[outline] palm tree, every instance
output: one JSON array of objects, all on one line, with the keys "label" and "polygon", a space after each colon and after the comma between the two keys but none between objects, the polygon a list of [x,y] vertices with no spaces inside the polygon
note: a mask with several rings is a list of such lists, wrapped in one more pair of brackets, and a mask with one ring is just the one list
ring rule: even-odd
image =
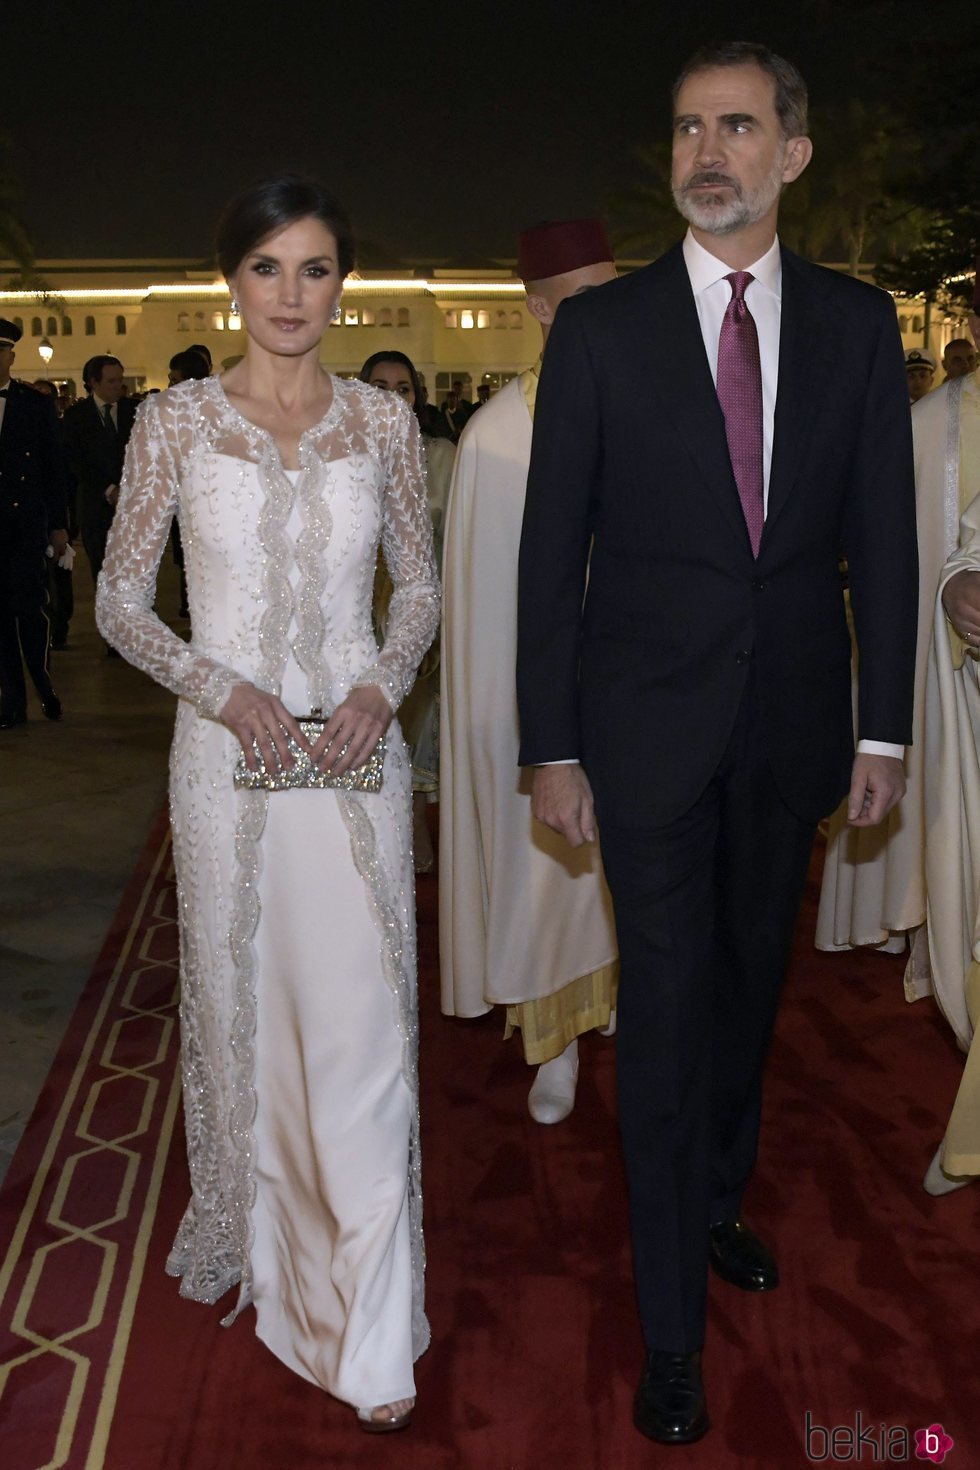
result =
[{"label": "palm tree", "polygon": [[901,178],[908,173],[914,146],[893,114],[884,105],[853,97],[815,111],[811,131],[814,147],[814,158],[801,178],[785,192],[780,214],[780,234],[784,241],[812,259],[845,259],[850,273],[857,276],[863,263],[885,251],[897,249],[915,234],[919,220],[902,188]]},{"label": "palm tree", "polygon": [[0,257],[12,260],[18,268],[18,273],[24,277],[33,273],[35,257],[31,239],[19,213],[20,189],[11,161],[11,145],[8,137],[0,134]]}]

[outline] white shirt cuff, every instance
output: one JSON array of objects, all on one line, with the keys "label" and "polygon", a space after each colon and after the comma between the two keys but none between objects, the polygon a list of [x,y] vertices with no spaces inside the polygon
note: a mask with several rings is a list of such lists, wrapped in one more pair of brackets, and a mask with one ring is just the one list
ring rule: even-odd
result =
[{"label": "white shirt cuff", "polygon": [[892,743],[869,740],[860,740],[857,745],[857,753],[879,755],[904,760],[905,756],[905,745],[897,745]]},{"label": "white shirt cuff", "polygon": [[560,760],[539,763],[539,767],[557,766],[561,765],[580,764],[578,758],[565,758]]}]

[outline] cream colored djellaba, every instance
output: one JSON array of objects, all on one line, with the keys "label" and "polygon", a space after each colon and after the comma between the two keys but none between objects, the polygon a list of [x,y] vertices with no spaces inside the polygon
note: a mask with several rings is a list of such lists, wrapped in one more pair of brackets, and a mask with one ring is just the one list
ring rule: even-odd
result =
[{"label": "cream colored djellaba", "polygon": [[[957,475],[946,472],[951,422],[955,431],[963,379],[921,399],[912,409],[919,566],[919,592],[913,741],[906,751],[907,794],[879,827],[860,829],[847,824],[846,799],[830,820],[815,939],[816,948],[832,951],[867,946],[894,953],[905,951],[910,933],[915,939],[905,976],[905,994],[910,1001],[930,992],[928,957],[924,937],[915,933],[926,919],[924,779],[924,734],[927,663],[930,649],[936,591],[943,564],[956,544],[959,515],[966,501],[961,494]],[[855,647],[855,694],[858,651]]]},{"label": "cream colored djellaba", "polygon": [[[443,564],[446,590],[442,645],[441,785],[440,790],[440,959],[442,1011],[450,1016],[475,1017],[495,1004],[516,1005],[545,999],[580,979],[610,966],[618,959],[612,908],[597,847],[591,843],[576,849],[531,816],[530,771],[520,771],[515,667],[517,639],[517,568],[532,431],[523,375],[507,385],[466,426],[458,451],[448,510]],[[607,1011],[589,1025],[605,1025]]]},{"label": "cream colored djellaba", "polygon": [[955,381],[946,388],[957,411],[946,457],[951,478],[959,480],[961,497],[968,502],[960,523],[958,547],[944,566],[934,604],[934,634],[929,660],[925,725],[928,917],[928,941],[931,976],[936,999],[967,1058],[937,1163],[946,1176],[965,1178],[980,1175],[980,924],[980,665],[975,639],[966,645],[946,618],[941,594],[957,572],[980,573],[980,377],[976,374]]},{"label": "cream colored djellaba", "polygon": [[[182,1063],[192,1196],[167,1266],[185,1296],[211,1304],[237,1284],[237,1311],[254,1300],[258,1335],[295,1371],[352,1404],[383,1403],[414,1396],[412,1363],[429,1341],[424,1308],[418,1121],[416,975],[409,763],[397,722],[389,730],[382,792],[235,790],[232,773],[240,746],[217,717],[234,685],[245,680],[278,695],[294,714],[333,709],[355,685],[378,685],[394,710],[405,696],[438,625],[439,592],[417,426],[403,403],[358,383],[335,379],[329,412],[299,443],[299,472],[286,472],[272,438],[241,417],[214,377],[151,397],[139,410],[97,600],[98,627],[129,660],[179,696],[171,765],[171,809],[180,907]],[[187,645],[152,610],[156,573],[174,513],[180,517],[193,636]],[[384,647],[379,651],[372,629],[370,596],[379,541],[394,585]]]}]

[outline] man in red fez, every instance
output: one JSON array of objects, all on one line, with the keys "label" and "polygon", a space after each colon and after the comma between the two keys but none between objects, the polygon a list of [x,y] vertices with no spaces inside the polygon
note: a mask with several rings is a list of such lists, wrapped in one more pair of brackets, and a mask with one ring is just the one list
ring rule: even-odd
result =
[{"label": "man in red fez", "polygon": [[[450,1015],[475,1017],[497,1004],[507,1007],[507,1034],[520,1029],[526,1062],[538,1068],[529,1096],[529,1111],[539,1123],[557,1124],[573,1110],[578,1068],[578,1037],[590,1029],[612,1029],[618,956],[610,901],[596,848],[572,852],[562,838],[532,816],[529,779],[519,776],[515,669],[518,553],[540,361],[510,382],[466,425],[459,447],[445,524],[440,777],[440,937],[443,1011]],[[542,224],[523,232],[518,268],[526,286],[528,311],[540,324],[545,345],[560,302],[616,280],[612,251],[599,219]]]},{"label": "man in red fez", "polygon": [[[674,90],[672,194],[690,229],[658,262],[561,307],[550,338],[538,395],[520,560],[518,681],[522,764],[533,779],[535,816],[580,851],[600,831],[621,956],[617,1043],[619,1115],[628,1179],[637,1294],[647,1352],[634,1403],[635,1427],[658,1443],[692,1443],[709,1429],[701,1366],[709,1266],[729,1286],[761,1294],[779,1286],[776,1258],[742,1218],[742,1199],[756,1160],[765,1062],[816,825],[846,795],[853,825],[877,826],[904,793],[903,749],[911,734],[917,591],[915,508],[907,395],[897,320],[891,297],[859,280],[806,263],[777,241],[778,199],[810,161],[806,85],[796,68],[764,46],[738,42],[704,48],[684,68]],[[846,554],[860,657],[857,750],[851,708],[850,643],[837,568]],[[788,1142],[800,1120],[782,1118],[780,1128]]]}]

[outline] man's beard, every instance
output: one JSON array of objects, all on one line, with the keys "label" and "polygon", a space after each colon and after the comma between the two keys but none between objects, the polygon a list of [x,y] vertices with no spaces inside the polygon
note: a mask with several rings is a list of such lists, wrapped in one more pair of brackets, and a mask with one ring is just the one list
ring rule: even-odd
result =
[{"label": "man's beard", "polygon": [[[688,222],[708,234],[723,236],[757,222],[767,214],[782,192],[783,154],[775,162],[768,178],[754,190],[746,190],[734,179],[717,171],[707,170],[692,174],[683,186],[671,186],[676,207]],[[732,192],[727,198],[720,195],[694,195],[688,192],[693,187],[712,184],[727,185]]]}]

